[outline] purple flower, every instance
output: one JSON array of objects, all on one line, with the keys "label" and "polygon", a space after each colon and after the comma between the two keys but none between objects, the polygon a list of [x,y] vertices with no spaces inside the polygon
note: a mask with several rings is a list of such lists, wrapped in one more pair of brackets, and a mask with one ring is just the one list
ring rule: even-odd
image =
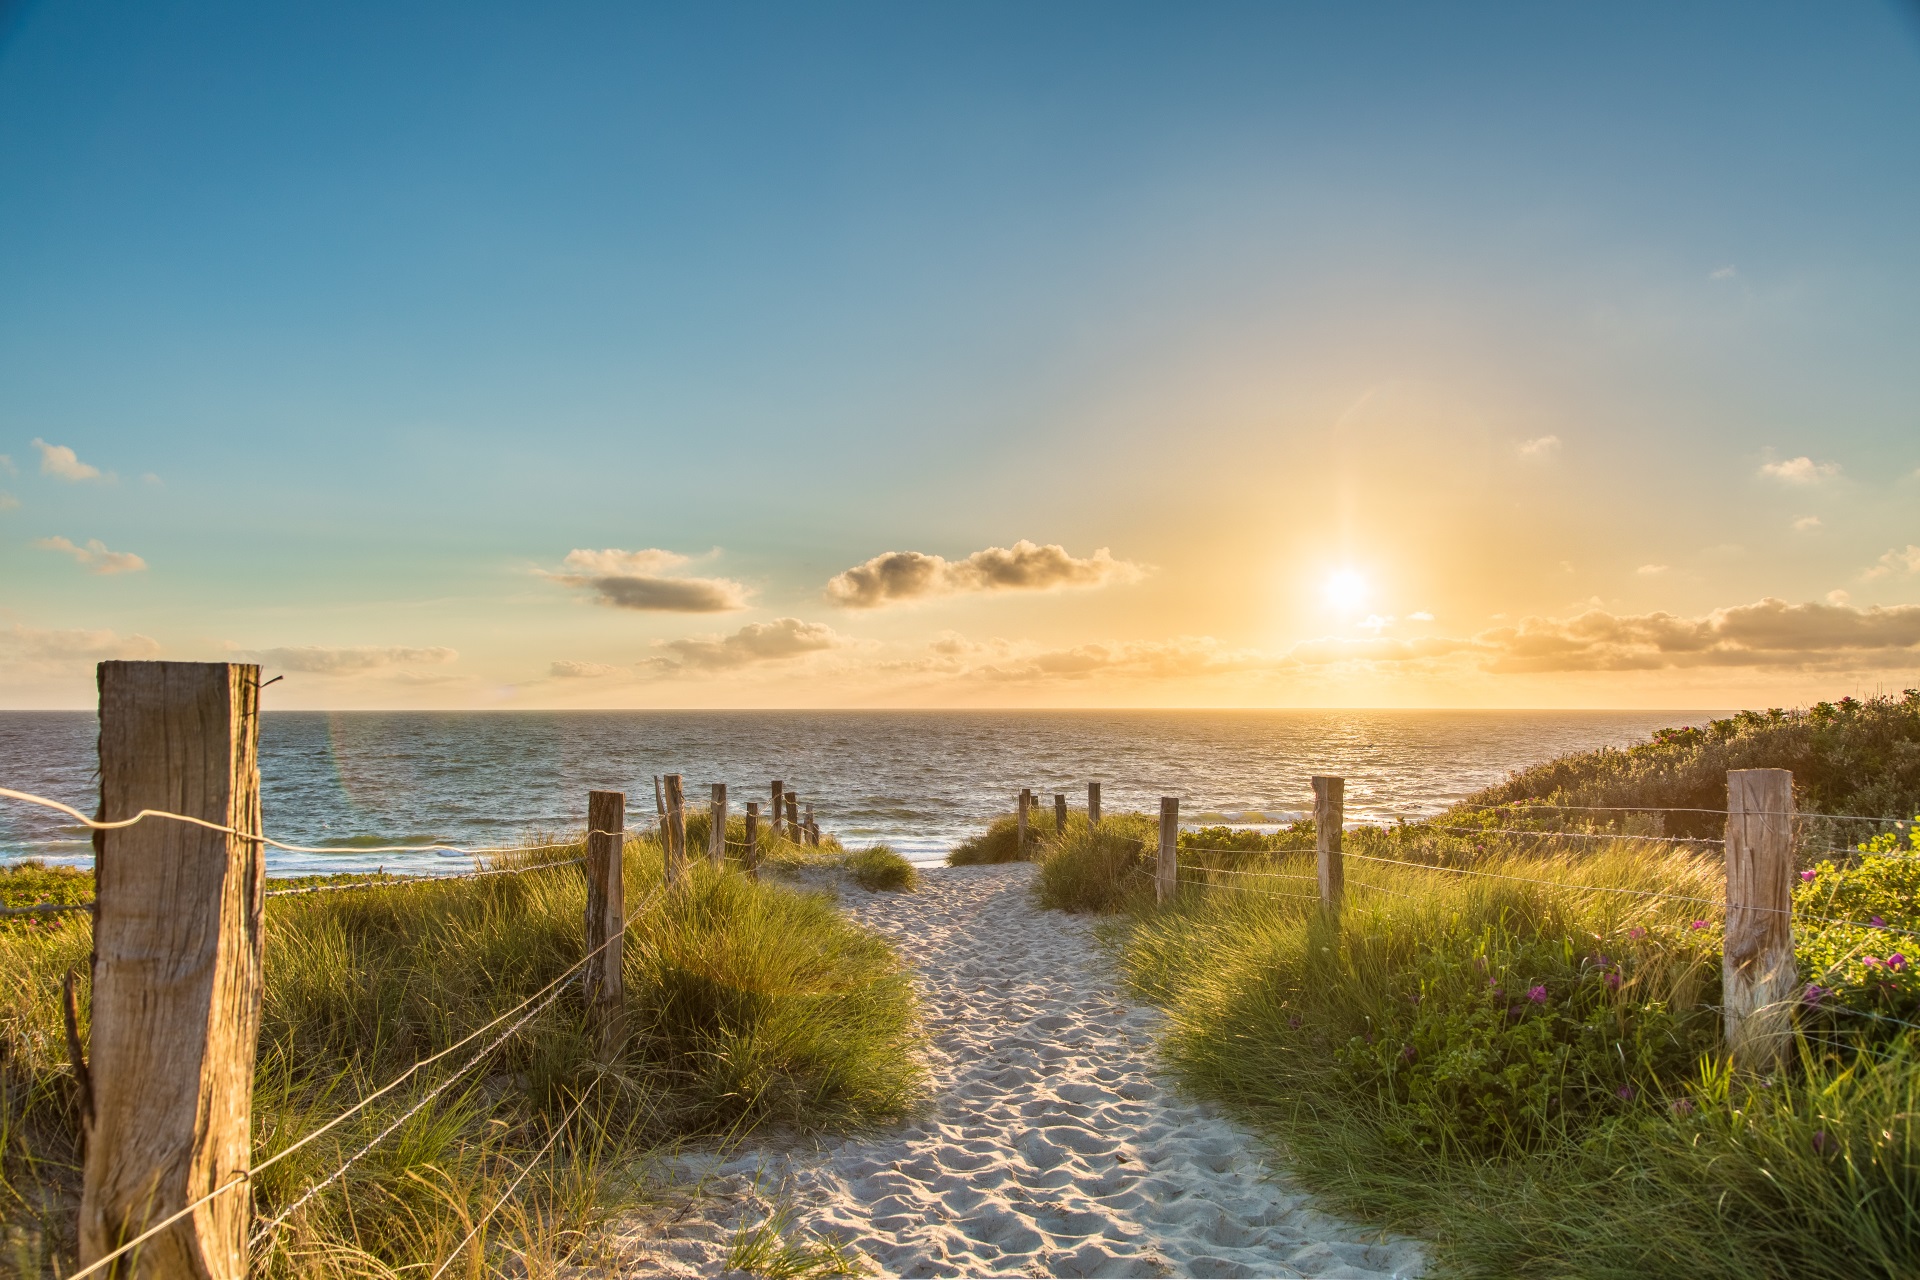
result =
[{"label": "purple flower", "polygon": [[1289,1018],[1288,1023],[1289,1027],[1293,1029],[1299,1029],[1304,1023],[1299,1015],[1294,1015]]},{"label": "purple flower", "polygon": [[1616,1095],[1623,1100],[1630,1101],[1636,1096],[1636,1091],[1632,1085],[1628,1084],[1622,1086],[1616,1090]]},{"label": "purple flower", "polygon": [[1627,930],[1627,936],[1631,939],[1637,940],[1646,937],[1646,932],[1645,928],[1635,927]]},{"label": "purple flower", "polygon": [[1803,883],[1811,883],[1815,878],[1816,874],[1814,870],[1808,869],[1800,872],[1800,877]]},{"label": "purple flower", "polygon": [[1869,923],[1871,927],[1878,929],[1885,929],[1886,923],[1882,917],[1878,915],[1873,915],[1870,919]]},{"label": "purple flower", "polygon": [[1605,978],[1606,984],[1610,991],[1618,991],[1621,985],[1622,977],[1618,971],[1609,971]]},{"label": "purple flower", "polygon": [[1876,957],[1869,955],[1862,956],[1863,965],[1868,968],[1876,968],[1881,965],[1881,961]]},{"label": "purple flower", "polygon": [[1828,1134],[1823,1130],[1815,1132],[1812,1139],[1812,1146],[1816,1153],[1825,1154],[1831,1142]]},{"label": "purple flower", "polygon": [[1708,922],[1703,919],[1696,919],[1691,922],[1691,928],[1695,930],[1703,930],[1707,928]]},{"label": "purple flower", "polygon": [[1826,995],[1830,994],[1830,990],[1815,984],[1808,984],[1802,996],[1803,1002],[1810,1005],[1818,1004]]},{"label": "purple flower", "polygon": [[1692,1114],[1695,1109],[1693,1102],[1685,1097],[1674,1101],[1671,1105],[1671,1112],[1676,1117],[1682,1117]]},{"label": "purple flower", "polygon": [[1544,1004],[1547,999],[1547,987],[1543,984],[1537,984],[1528,990],[1527,994],[1530,1001],[1536,1004]]},{"label": "purple flower", "polygon": [[1889,970],[1898,971],[1904,969],[1907,965],[1907,959],[1903,953],[1896,952],[1887,956],[1885,963]]},{"label": "purple flower", "polygon": [[1404,1046],[1400,1056],[1405,1061],[1412,1062],[1415,1058],[1417,1053],[1413,1045],[1409,1044]]}]

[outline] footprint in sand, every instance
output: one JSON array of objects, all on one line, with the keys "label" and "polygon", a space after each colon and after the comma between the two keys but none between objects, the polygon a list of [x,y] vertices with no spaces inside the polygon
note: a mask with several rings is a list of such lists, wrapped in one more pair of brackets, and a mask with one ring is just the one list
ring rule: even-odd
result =
[{"label": "footprint in sand", "polygon": [[1128,1003],[1092,938],[1090,920],[1035,909],[1029,898],[1030,865],[926,870],[917,894],[845,894],[847,914],[895,940],[914,963],[927,1023],[934,1100],[914,1122],[890,1132],[819,1146],[681,1158],[677,1178],[702,1182],[704,1193],[669,1222],[655,1216],[622,1223],[616,1237],[630,1276],[709,1276],[720,1272],[735,1232],[762,1222],[777,1204],[792,1207],[791,1231],[835,1238],[879,1274],[902,1276],[1202,1276],[1399,1278],[1421,1274],[1419,1244],[1358,1228],[1313,1210],[1306,1195],[1271,1165],[1260,1139],[1211,1108],[1159,1087],[1152,1042],[1158,1015]]}]

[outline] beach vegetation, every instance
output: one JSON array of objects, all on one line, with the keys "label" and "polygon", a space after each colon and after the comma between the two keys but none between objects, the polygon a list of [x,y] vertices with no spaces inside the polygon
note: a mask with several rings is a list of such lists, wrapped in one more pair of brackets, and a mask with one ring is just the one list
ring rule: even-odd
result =
[{"label": "beach vegetation", "polygon": [[844,865],[856,884],[870,892],[889,891],[911,891],[918,886],[918,872],[911,862],[887,845],[878,844],[847,854]]}]

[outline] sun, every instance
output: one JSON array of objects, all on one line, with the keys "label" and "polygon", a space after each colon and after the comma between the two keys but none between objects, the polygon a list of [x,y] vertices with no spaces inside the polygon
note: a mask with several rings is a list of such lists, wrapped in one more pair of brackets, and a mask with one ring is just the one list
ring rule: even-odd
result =
[{"label": "sun", "polygon": [[1343,611],[1354,611],[1363,606],[1370,594],[1368,584],[1362,575],[1351,569],[1338,569],[1329,574],[1323,586],[1323,594],[1326,601],[1331,607]]}]

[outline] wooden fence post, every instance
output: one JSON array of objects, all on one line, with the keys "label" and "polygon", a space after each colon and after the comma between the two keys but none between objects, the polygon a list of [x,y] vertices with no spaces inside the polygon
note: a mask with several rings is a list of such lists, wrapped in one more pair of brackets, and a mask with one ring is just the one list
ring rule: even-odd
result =
[{"label": "wooden fence post", "polygon": [[1341,908],[1344,892],[1344,873],[1342,851],[1344,824],[1344,777],[1314,776],[1312,780],[1319,894],[1322,907],[1336,914]]},{"label": "wooden fence post", "polygon": [[810,802],[806,805],[803,829],[805,833],[806,843],[811,846],[818,846],[819,842],[818,828],[814,816],[814,805]]},{"label": "wooden fence post", "polygon": [[[80,1265],[96,1261],[209,1191],[234,1183],[250,1164],[250,1117],[262,992],[263,848],[259,841],[157,817],[130,827],[95,833],[96,871],[90,1076],[92,1112],[82,1118],[86,1144],[78,1236]],[[120,821],[148,808],[195,817],[256,836],[261,830],[258,760],[259,667],[249,664],[106,661],[98,665],[100,818]],[[112,1269],[120,1277],[243,1280],[247,1273],[246,1231],[253,1203],[249,1189],[241,1183],[155,1236]]]},{"label": "wooden fence post", "polygon": [[1017,797],[1017,857],[1025,859],[1028,845],[1029,827],[1029,812],[1032,802],[1031,789],[1023,788]]},{"label": "wooden fence post", "polygon": [[717,869],[724,864],[728,815],[728,802],[727,785],[723,783],[711,784],[709,855],[710,864]]},{"label": "wooden fence post", "polygon": [[787,828],[791,833],[789,837],[794,843],[801,843],[803,838],[799,825],[800,821],[797,792],[789,790],[783,796]]},{"label": "wooden fence post", "polygon": [[1178,852],[1179,802],[1176,797],[1162,797],[1160,804],[1159,839],[1155,880],[1157,902],[1164,903],[1170,900],[1177,890],[1178,876]]},{"label": "wooden fence post", "polygon": [[1101,819],[1101,782],[1089,782],[1087,786],[1088,798],[1088,815],[1090,827],[1097,827]]},{"label": "wooden fence post", "polygon": [[779,780],[774,780],[771,784],[771,835],[778,838],[782,833],[782,819],[784,782]]},{"label": "wooden fence post", "polygon": [[1066,831],[1068,814],[1067,799],[1064,793],[1056,793],[1054,797],[1055,829],[1055,839],[1062,839]]},{"label": "wooden fence post", "polygon": [[1792,841],[1793,800],[1791,771],[1778,769],[1729,770],[1726,828],[1726,911],[1723,953],[1723,1017],[1729,1049],[1735,1065],[1756,1070],[1771,1069],[1781,1061],[1790,1042],[1791,1012],[1796,981],[1791,920],[1793,868]]},{"label": "wooden fence post", "polygon": [[603,1056],[610,1059],[623,1048],[624,1032],[623,947],[625,927],[623,860],[625,795],[621,791],[589,791],[585,870],[588,888],[585,918],[585,943],[589,956],[583,976],[588,1014],[599,1034]]},{"label": "wooden fence post", "polygon": [[665,833],[664,848],[665,882],[668,887],[675,886],[686,873],[686,839],[683,782],[682,775],[670,774],[665,776]]},{"label": "wooden fence post", "polygon": [[748,874],[754,879],[758,880],[758,854],[759,802],[747,802],[745,820],[745,847],[743,851],[743,858]]}]

